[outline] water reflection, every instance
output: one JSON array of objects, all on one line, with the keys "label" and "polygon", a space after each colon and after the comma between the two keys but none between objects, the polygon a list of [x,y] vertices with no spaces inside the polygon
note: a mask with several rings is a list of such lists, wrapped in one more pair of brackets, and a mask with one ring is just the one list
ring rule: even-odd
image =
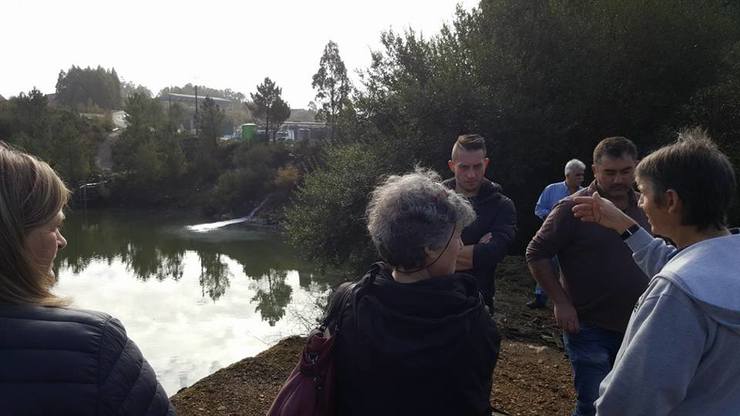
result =
[{"label": "water reflection", "polygon": [[252,300],[258,302],[255,310],[260,312],[262,317],[273,327],[285,314],[285,309],[291,299],[292,288],[285,283],[287,274],[285,271],[275,270],[271,270],[265,275],[266,285],[263,283]]},{"label": "water reflection", "polygon": [[149,215],[122,213],[92,212],[69,214],[63,231],[68,241],[68,247],[59,253],[58,264],[78,275],[87,268],[93,260],[103,260],[110,264],[115,260],[120,260],[132,276],[144,281],[154,278],[160,281],[167,279],[180,280],[183,274],[183,257],[186,251],[197,251],[200,262],[200,283],[203,295],[216,302],[228,289],[233,275],[224,261],[226,257],[237,261],[246,275],[260,283],[253,299],[265,320],[273,324],[284,316],[286,307],[291,301],[291,289],[284,283],[288,270],[298,270],[300,275],[300,285],[305,288],[313,281],[327,285],[338,282],[339,277],[324,273],[318,274],[308,265],[302,262],[269,230],[250,228],[244,225],[237,225],[204,233],[199,233],[187,230],[188,221],[181,219],[172,219],[165,227],[158,218]]},{"label": "water reflection", "polygon": [[207,293],[210,298],[215,301],[223,295],[229,286],[229,270],[227,265],[221,260],[221,254],[215,253],[210,253],[198,252],[201,266],[200,283],[203,290],[203,297]]},{"label": "water reflection", "polygon": [[273,231],[235,225],[205,233],[189,232],[184,226],[195,223],[184,219],[166,219],[143,214],[89,212],[85,213],[69,213],[63,232],[68,240],[68,247],[58,253],[57,266],[59,280],[56,290],[60,295],[73,297],[76,307],[103,310],[119,318],[150,361],[168,392],[172,394],[210,373],[239,359],[256,354],[283,337],[303,333],[314,324],[329,287],[341,280],[338,276],[319,272],[293,254]]}]

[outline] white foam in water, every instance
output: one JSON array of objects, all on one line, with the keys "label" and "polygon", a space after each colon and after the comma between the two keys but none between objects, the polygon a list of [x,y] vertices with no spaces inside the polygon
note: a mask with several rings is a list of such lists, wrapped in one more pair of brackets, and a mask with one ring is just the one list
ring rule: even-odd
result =
[{"label": "white foam in water", "polygon": [[220,228],[226,226],[239,223],[246,222],[249,218],[248,216],[236,219],[224,221],[209,223],[200,224],[187,226],[186,229],[190,231],[201,233],[212,231]]},{"label": "white foam in water", "polygon": [[250,212],[247,216],[236,219],[224,221],[186,226],[186,229],[190,231],[201,233],[212,231],[222,227],[234,224],[245,222],[251,220],[259,209],[268,201],[271,195],[268,195],[263,201]]}]

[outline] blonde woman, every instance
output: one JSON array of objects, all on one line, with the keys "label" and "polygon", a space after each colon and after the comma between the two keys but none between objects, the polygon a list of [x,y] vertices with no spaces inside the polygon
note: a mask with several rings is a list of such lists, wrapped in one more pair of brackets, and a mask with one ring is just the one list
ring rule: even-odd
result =
[{"label": "blonde woman", "polygon": [[22,415],[171,415],[175,413],[153,370],[143,357],[137,346],[127,336],[125,330],[119,321],[104,313],[71,309],[68,300],[56,297],[50,290],[55,280],[52,268],[57,251],[65,247],[66,241],[59,230],[64,218],[63,210],[71,193],[49,165],[0,141],[0,351],[0,408],[3,414]]}]

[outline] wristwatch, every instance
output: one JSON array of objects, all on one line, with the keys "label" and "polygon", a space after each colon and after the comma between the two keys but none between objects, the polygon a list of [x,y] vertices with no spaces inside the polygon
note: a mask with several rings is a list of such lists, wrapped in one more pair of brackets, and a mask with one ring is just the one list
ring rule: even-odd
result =
[{"label": "wristwatch", "polygon": [[626,240],[627,239],[637,232],[640,228],[641,227],[637,224],[633,224],[633,225],[626,229],[620,236],[622,240]]}]

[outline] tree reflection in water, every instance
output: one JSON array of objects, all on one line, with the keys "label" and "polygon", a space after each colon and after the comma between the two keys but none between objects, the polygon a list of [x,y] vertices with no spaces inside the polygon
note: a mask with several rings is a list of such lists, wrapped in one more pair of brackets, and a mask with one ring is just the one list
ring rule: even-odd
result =
[{"label": "tree reflection in water", "polygon": [[203,234],[196,234],[185,230],[186,221],[171,220],[171,225],[163,225],[162,219],[150,214],[139,214],[127,212],[114,213],[90,211],[68,213],[63,232],[68,240],[68,247],[59,253],[55,267],[69,268],[74,274],[80,274],[94,261],[106,261],[111,267],[116,260],[123,263],[128,273],[143,282],[153,278],[159,281],[170,279],[178,282],[183,276],[185,265],[184,259],[187,252],[196,252],[200,263],[200,278],[201,296],[215,302],[228,291],[234,275],[229,265],[230,260],[239,264],[247,276],[255,281],[256,293],[251,299],[263,320],[273,326],[283,318],[292,299],[292,287],[286,283],[288,271],[297,270],[301,287],[315,287],[317,293],[323,293],[329,286],[334,286],[342,279],[334,275],[319,273],[298,259],[289,248],[282,244],[275,233],[253,230],[237,225]]},{"label": "tree reflection in water", "polygon": [[260,278],[266,286],[260,287],[252,300],[259,302],[254,310],[260,312],[262,318],[268,322],[270,326],[274,326],[285,314],[285,310],[291,299],[292,288],[285,283],[287,275],[286,271],[272,269],[265,275]]},{"label": "tree reflection in water", "polygon": [[231,274],[229,270],[228,265],[221,260],[221,254],[213,253],[199,252],[198,255],[200,259],[201,268],[201,272],[199,280],[202,291],[202,297],[207,293],[214,302],[224,294],[229,286],[229,278]]}]

